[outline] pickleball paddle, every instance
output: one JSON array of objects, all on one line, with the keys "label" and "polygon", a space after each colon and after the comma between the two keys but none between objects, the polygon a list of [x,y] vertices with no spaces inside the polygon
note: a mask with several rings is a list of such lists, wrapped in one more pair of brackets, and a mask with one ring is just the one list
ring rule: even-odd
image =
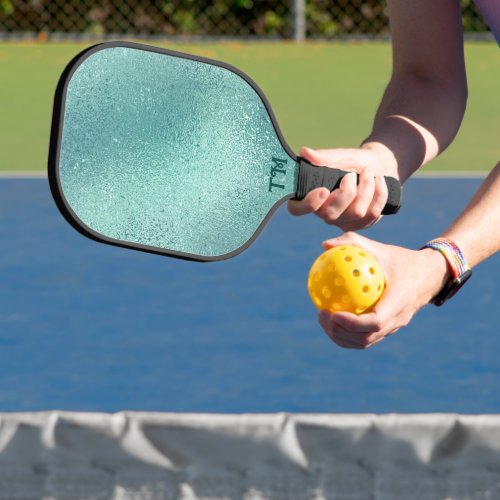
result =
[{"label": "pickleball paddle", "polygon": [[[178,257],[202,261],[219,260],[234,256],[250,245],[278,206],[289,199],[302,199],[310,190],[323,186],[331,190],[337,187],[346,172],[333,168],[314,166],[294,154],[283,138],[266,97],[254,82],[238,69],[221,62],[159,48],[128,42],[110,42],[96,45],[81,52],[66,67],[56,88],[49,154],[49,180],[53,196],[64,217],[84,235],[101,242]],[[396,213],[400,205],[401,187],[395,178],[385,177],[390,192],[384,214]]]}]

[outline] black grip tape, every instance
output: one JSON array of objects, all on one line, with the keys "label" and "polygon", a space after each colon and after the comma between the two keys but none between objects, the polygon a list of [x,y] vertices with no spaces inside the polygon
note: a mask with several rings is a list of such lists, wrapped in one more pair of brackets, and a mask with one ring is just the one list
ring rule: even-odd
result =
[{"label": "black grip tape", "polygon": [[[297,187],[297,191],[294,200],[301,200],[311,191],[320,187],[325,187],[331,191],[338,188],[342,179],[346,174],[351,173],[339,169],[322,166],[314,166],[306,160],[298,157],[299,167]],[[395,214],[401,206],[402,190],[400,183],[395,177],[384,176],[388,190],[388,197],[387,202],[382,212],[383,215]],[[357,175],[357,182],[359,182],[359,175]]]}]

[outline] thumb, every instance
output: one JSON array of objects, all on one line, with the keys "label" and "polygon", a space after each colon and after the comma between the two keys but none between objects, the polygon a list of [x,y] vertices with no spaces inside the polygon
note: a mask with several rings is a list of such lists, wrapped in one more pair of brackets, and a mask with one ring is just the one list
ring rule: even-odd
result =
[{"label": "thumb", "polygon": [[319,166],[323,166],[322,161],[322,156],[318,151],[308,147],[302,147],[299,152],[299,156],[300,156],[308,161],[314,165]]},{"label": "thumb", "polygon": [[337,246],[348,245],[353,245],[362,247],[369,251],[370,244],[370,240],[354,232],[347,232],[337,237],[322,242],[322,246],[326,249],[329,249]]},{"label": "thumb", "polygon": [[320,166],[326,166],[340,168],[346,168],[358,172],[366,162],[366,152],[361,150],[341,148],[329,149],[320,149],[316,150],[308,147],[302,147],[299,152],[299,155],[315,165]]}]

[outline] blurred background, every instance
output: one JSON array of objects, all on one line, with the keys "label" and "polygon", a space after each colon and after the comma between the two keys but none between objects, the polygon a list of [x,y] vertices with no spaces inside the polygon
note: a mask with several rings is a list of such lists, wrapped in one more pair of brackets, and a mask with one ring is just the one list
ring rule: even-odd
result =
[{"label": "blurred background", "polygon": [[[53,94],[61,72],[71,58],[86,47],[103,40],[126,39],[141,41],[224,61],[239,67],[256,81],[268,97],[287,141],[296,152],[303,144],[312,147],[357,147],[370,131],[374,114],[391,72],[391,52],[385,0],[187,0],[163,1],[73,0],[0,0],[0,109],[3,118],[0,122],[0,171],[45,171]],[[500,71],[496,44],[471,0],[461,0],[470,94],[467,113],[458,136],[450,149],[421,170],[454,171],[488,171],[497,160],[496,145],[484,131],[499,128],[493,99],[498,99],[496,84]]]},{"label": "blurred background", "polygon": [[[388,22],[383,1],[377,0],[211,0],[144,1],[130,0],[126,1],[60,0],[53,1],[35,0],[0,0],[0,38],[52,38],[113,37],[121,34],[144,37],[186,37],[217,38],[222,37],[280,39],[332,39],[348,35],[382,37],[388,34]],[[484,35],[488,30],[471,0],[461,0],[464,27],[467,34]]]}]

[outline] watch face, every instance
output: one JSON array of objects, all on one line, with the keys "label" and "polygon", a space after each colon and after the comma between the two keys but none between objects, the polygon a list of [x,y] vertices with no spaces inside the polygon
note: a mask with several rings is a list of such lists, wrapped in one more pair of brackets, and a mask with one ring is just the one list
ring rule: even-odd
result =
[{"label": "watch face", "polygon": [[465,273],[460,276],[449,281],[444,287],[441,291],[432,301],[433,304],[440,306],[446,301],[455,295],[460,289],[468,280],[472,274],[472,270],[468,269]]}]

